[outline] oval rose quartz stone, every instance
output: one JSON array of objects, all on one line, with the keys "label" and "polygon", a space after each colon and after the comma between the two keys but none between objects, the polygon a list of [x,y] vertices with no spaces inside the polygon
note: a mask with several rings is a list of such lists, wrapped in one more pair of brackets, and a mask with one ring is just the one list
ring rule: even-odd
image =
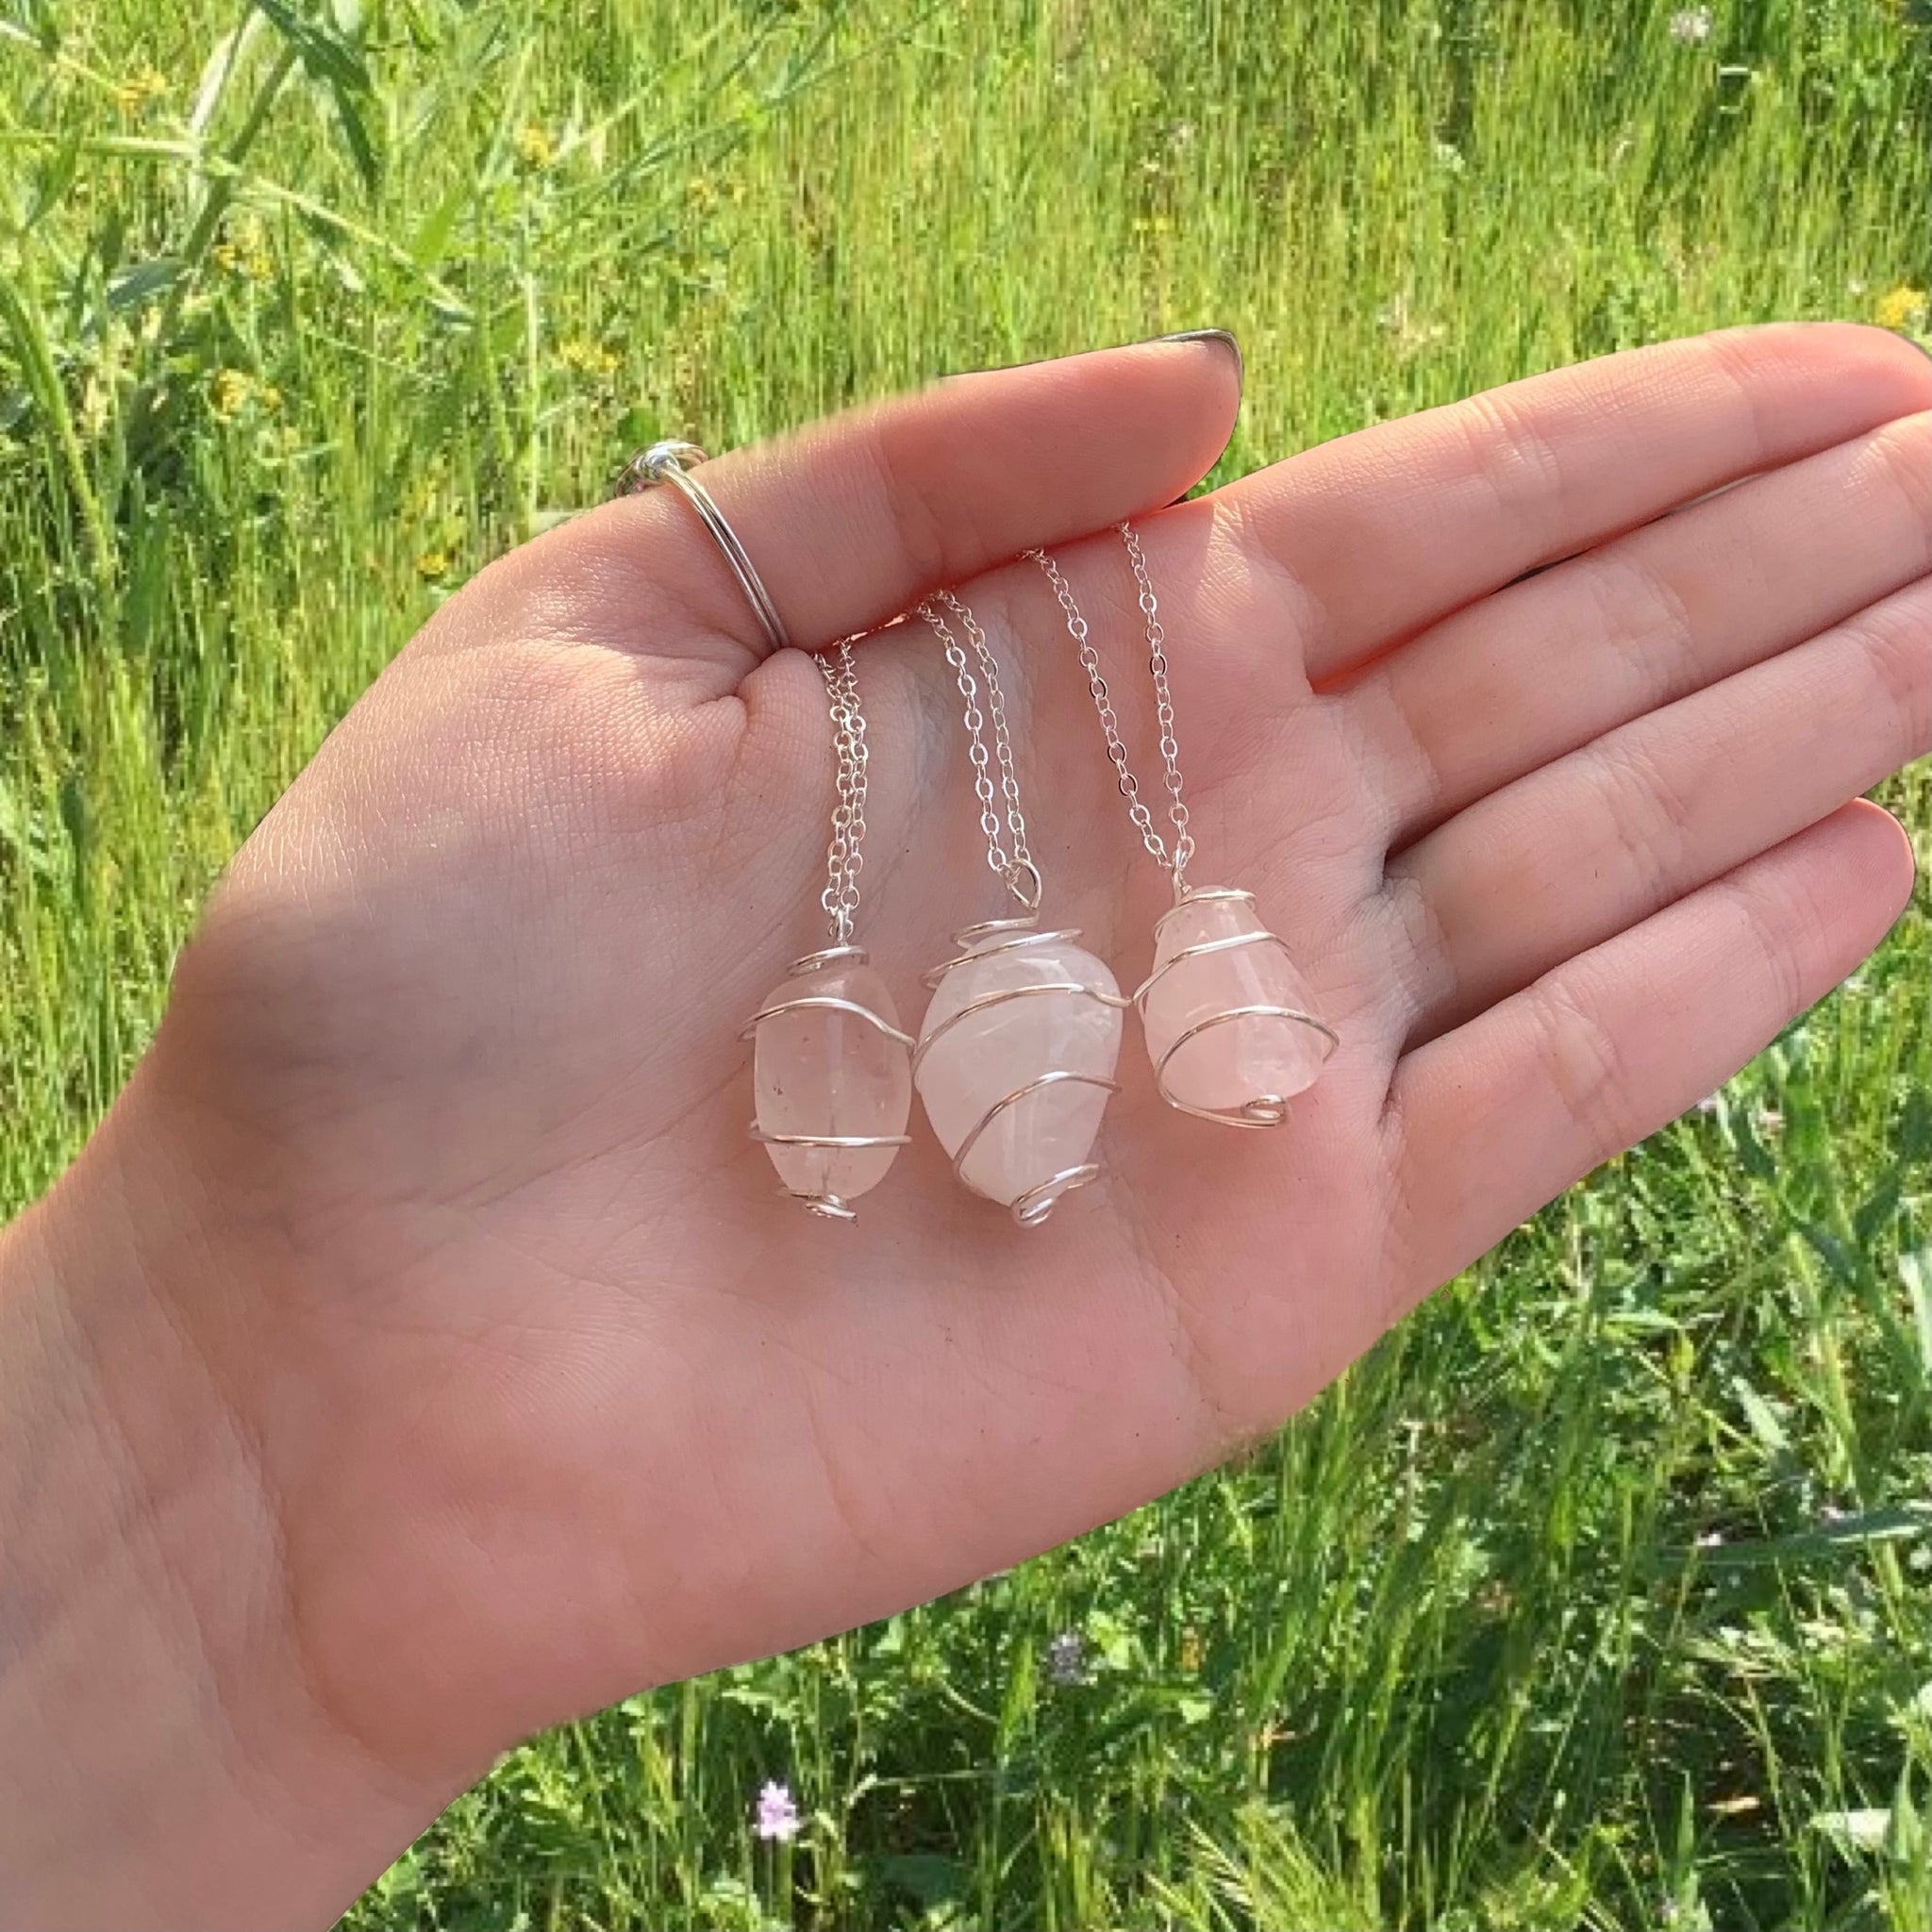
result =
[{"label": "oval rose quartz stone", "polygon": [[[1184,1040],[1190,1029],[1238,1008],[1260,1005],[1313,1012],[1311,991],[1280,942],[1259,941],[1179,961],[1151,985],[1141,1006],[1146,1044],[1165,1094],[1174,1102],[1208,1112],[1236,1114],[1251,1107],[1289,1099],[1314,1084],[1334,1041],[1317,1025],[1274,1015],[1245,1015],[1208,1024]],[[1179,903],[1157,926],[1156,972],[1191,946],[1267,931],[1247,899],[1204,895]]]},{"label": "oval rose quartz stone", "polygon": [[[968,944],[969,958],[944,974],[925,1014],[920,1040],[934,1041],[920,1057],[915,1081],[934,1132],[949,1155],[956,1157],[978,1123],[1004,1098],[1055,1069],[1109,1082],[1117,1065],[1122,1027],[1122,1009],[1079,991],[1023,994],[974,1013],[934,1038],[941,1024],[976,1000],[998,991],[1066,981],[1117,996],[1117,983],[1103,961],[1069,940],[992,950],[1011,935],[993,933]],[[1111,1089],[1071,1079],[1041,1088],[998,1111],[974,1139],[959,1169],[960,1179],[976,1191],[1007,1207],[1088,1161]],[[1028,1207],[1028,1221],[1043,1220],[1063,1190],[1052,1190]]]},{"label": "oval rose quartz stone", "polygon": [[[755,1040],[754,1071],[757,1126],[767,1135],[904,1136],[909,1115],[911,1090],[908,1049],[857,1014],[828,1008],[801,1008],[758,1021]],[[879,1184],[898,1151],[897,1145],[859,1148],[824,1148],[767,1141],[766,1148],[787,1191],[805,1198],[831,1196],[847,1203]],[[818,996],[849,1000],[898,1027],[895,1005],[880,975],[867,963],[841,961],[788,978],[762,1002],[765,1007]]]}]

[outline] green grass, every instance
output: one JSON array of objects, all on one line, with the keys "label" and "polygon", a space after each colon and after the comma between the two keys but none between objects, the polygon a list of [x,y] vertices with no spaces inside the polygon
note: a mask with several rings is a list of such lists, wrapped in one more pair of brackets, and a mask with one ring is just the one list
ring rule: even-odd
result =
[{"label": "green grass", "polygon": [[[356,46],[261,19],[232,63],[215,54],[245,7],[14,0],[0,37],[0,1208],[43,1188],[111,1097],[155,1022],[168,965],[214,872],[330,724],[441,594],[550,513],[591,500],[644,429],[730,444],[938,373],[1212,323],[1240,332],[1250,385],[1225,475],[1366,423],[1563,361],[1711,325],[1781,315],[1886,315],[1924,329],[1930,122],[1924,20],[1876,0],[1721,0],[1707,45],[1673,38],[1666,9],[1612,0],[887,6],[375,3]],[[635,1700],[517,1751],[370,1891],[353,1925],[1463,1927],[1923,1927],[1932,1921],[1932,1257],[1924,898],[1875,960],[1723,1094],[1540,1216],[1255,1457],[1011,1574],[844,1640]],[[810,1819],[789,1857],[752,1842],[748,1805],[764,1776],[789,1779]],[[1045,1646],[1083,1633],[1086,1681],[1053,1682]],[[1924,769],[1887,793],[1924,834]]]}]

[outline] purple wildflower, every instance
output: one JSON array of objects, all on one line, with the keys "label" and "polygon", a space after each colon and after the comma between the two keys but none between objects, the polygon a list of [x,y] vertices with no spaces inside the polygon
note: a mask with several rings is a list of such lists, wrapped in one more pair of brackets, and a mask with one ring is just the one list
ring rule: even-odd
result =
[{"label": "purple wildflower", "polygon": [[758,1799],[754,1830],[757,1837],[765,1841],[789,1842],[796,1837],[802,1827],[801,1816],[787,1784],[768,1780],[761,1788]]}]

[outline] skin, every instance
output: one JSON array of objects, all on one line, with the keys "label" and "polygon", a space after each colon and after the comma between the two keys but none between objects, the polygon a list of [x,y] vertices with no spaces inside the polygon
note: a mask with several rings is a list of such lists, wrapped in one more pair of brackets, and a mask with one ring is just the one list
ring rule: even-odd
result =
[{"label": "skin", "polygon": [[[1145,788],[1159,798],[1138,613],[1116,520],[1136,518],[1163,605],[1202,884],[1251,887],[1343,1041],[1284,1130],[1230,1134],[1159,1108],[1132,1023],[1101,1148],[1108,1174],[1031,1232],[961,1191],[920,1132],[850,1228],[802,1215],[751,1142],[744,1020],[796,954],[815,945],[832,767],[822,682],[803,656],[774,657],[691,508],[665,490],[601,508],[491,565],[403,650],[242,851],[180,964],[166,1024],[75,1168],[0,1247],[0,1917],[28,1924],[326,1923],[498,1751],[537,1727],[653,1684],[808,1641],[958,1586],[1136,1506],[1279,1423],[1414,1305],[1568,1184],[1707,1093],[1872,951],[1907,901],[1913,863],[1901,828],[1857,795],[1927,745],[1931,364],[1884,333],[1815,325],[1732,332],[1607,358],[1329,443],[1171,509],[1219,454],[1239,403],[1239,360],[1215,341],[1158,343],[957,380],[705,469],[801,646],[883,625],[937,584],[957,585],[1002,653],[1047,914],[1138,980],[1168,891],[1127,828],[1059,611],[1024,547],[1053,549],[1091,623]],[[953,690],[930,633],[910,625],[859,647],[873,778],[859,931],[909,1016],[957,925],[1006,910],[979,846]]]}]

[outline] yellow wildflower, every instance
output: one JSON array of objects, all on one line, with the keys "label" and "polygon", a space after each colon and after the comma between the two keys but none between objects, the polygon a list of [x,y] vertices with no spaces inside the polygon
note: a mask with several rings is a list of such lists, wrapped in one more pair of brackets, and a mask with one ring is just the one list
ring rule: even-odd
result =
[{"label": "yellow wildflower", "polygon": [[249,400],[255,386],[247,372],[226,366],[216,373],[210,383],[210,398],[216,414],[225,420],[234,418]]},{"label": "yellow wildflower", "polygon": [[1879,298],[1874,310],[1875,318],[1881,326],[1895,330],[1925,327],[1928,317],[1928,291],[1900,284]]},{"label": "yellow wildflower", "polygon": [[272,260],[268,251],[266,233],[259,220],[244,214],[230,224],[225,236],[210,251],[212,259],[223,270],[255,281],[267,280],[272,271]]},{"label": "yellow wildflower", "polygon": [[147,63],[115,87],[114,92],[117,105],[124,115],[132,116],[139,113],[145,105],[167,91],[168,85],[166,77],[151,65]]},{"label": "yellow wildflower", "polygon": [[558,351],[558,358],[566,367],[579,374],[594,375],[607,375],[616,372],[622,360],[617,353],[606,345],[581,337],[574,337],[560,341]]},{"label": "yellow wildflower", "polygon": [[518,156],[525,165],[533,170],[543,170],[552,164],[556,155],[555,143],[541,125],[532,122],[524,124],[514,138],[514,145]]},{"label": "yellow wildflower", "polygon": [[450,568],[451,560],[447,553],[440,548],[432,548],[419,555],[415,560],[414,567],[418,575],[426,580],[434,580],[446,575]]}]

